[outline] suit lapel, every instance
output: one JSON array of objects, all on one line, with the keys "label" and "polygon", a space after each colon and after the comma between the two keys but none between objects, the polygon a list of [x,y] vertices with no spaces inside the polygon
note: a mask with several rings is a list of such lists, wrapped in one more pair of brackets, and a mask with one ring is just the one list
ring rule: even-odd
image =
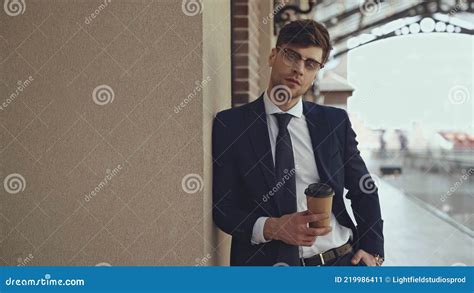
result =
[{"label": "suit lapel", "polygon": [[303,109],[310,135],[320,178],[322,183],[331,183],[330,185],[334,187],[331,177],[331,156],[335,151],[335,146],[331,135],[331,131],[322,107],[316,104],[304,102]]},{"label": "suit lapel", "polygon": [[249,109],[246,113],[246,125],[249,130],[249,135],[252,147],[258,160],[256,163],[263,173],[268,191],[276,185],[276,181],[274,169],[274,164],[271,149],[266,116],[263,99],[263,93],[259,98],[250,105]]}]

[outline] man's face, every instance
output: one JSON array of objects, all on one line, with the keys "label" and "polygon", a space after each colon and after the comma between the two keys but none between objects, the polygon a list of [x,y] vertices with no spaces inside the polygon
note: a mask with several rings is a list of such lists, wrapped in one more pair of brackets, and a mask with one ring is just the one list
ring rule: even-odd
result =
[{"label": "man's face", "polygon": [[272,49],[268,62],[269,66],[272,67],[270,81],[270,87],[274,87],[278,85],[284,85],[291,89],[291,97],[296,98],[304,94],[312,84],[315,79],[319,69],[314,70],[308,69],[305,65],[305,61],[301,60],[294,62],[289,61],[285,56],[288,56],[285,51],[293,56],[299,56],[294,54],[294,52],[298,53],[303,59],[311,61],[311,59],[320,63],[321,63],[323,52],[322,48],[314,46],[303,48],[290,45],[282,45],[281,47]]}]

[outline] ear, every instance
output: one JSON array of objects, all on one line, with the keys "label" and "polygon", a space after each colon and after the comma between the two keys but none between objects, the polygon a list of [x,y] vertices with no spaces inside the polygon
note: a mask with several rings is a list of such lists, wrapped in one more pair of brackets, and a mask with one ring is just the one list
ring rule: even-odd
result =
[{"label": "ear", "polygon": [[272,48],[271,52],[268,58],[268,66],[271,67],[272,67],[275,61],[275,59],[277,55],[278,52],[276,48]]}]

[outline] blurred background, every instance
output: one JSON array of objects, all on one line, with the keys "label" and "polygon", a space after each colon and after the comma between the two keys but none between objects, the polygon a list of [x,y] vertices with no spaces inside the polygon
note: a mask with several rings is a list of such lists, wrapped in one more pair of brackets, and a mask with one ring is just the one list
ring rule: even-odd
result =
[{"label": "blurred background", "polygon": [[385,230],[388,265],[449,265],[462,263],[473,265],[474,210],[474,183],[471,176],[474,171],[474,129],[472,92],[473,86],[473,2],[464,1],[308,1],[306,7],[312,18],[325,24],[334,42],[333,58],[319,75],[319,80],[312,92],[306,95],[309,100],[346,109],[357,132],[360,149],[379,190],[383,216],[387,222]]},{"label": "blurred background", "polygon": [[349,114],[359,142],[359,148],[379,189],[385,237],[386,265],[401,266],[474,265],[474,183],[473,56],[474,2],[469,0],[333,0],[90,0],[5,0],[0,16],[0,175],[4,187],[0,189],[0,265],[189,265],[193,266],[228,265],[230,238],[215,227],[211,219],[212,187],[211,127],[215,112],[254,101],[266,89],[269,75],[267,59],[279,30],[287,21],[309,18],[322,22],[329,30],[334,47],[327,65],[319,74],[315,86],[303,96],[306,100],[345,109]]}]

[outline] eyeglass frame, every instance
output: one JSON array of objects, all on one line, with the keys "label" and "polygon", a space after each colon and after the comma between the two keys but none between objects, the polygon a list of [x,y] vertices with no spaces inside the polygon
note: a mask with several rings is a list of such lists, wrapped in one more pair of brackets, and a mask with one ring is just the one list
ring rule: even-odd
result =
[{"label": "eyeglass frame", "polygon": [[[290,48],[285,48],[278,46],[276,48],[277,50],[281,50],[285,53],[283,54],[287,54],[287,51],[291,51],[291,53],[294,53],[298,58],[297,62],[303,60],[305,69],[315,71],[317,71],[323,68],[325,64],[322,63],[312,58],[304,58],[301,54],[294,50]],[[315,63],[319,65],[319,69],[308,69],[306,66],[306,61],[310,60],[308,61],[314,61]],[[294,64],[296,63],[290,60]],[[283,56],[284,58],[286,57],[284,56]]]}]

